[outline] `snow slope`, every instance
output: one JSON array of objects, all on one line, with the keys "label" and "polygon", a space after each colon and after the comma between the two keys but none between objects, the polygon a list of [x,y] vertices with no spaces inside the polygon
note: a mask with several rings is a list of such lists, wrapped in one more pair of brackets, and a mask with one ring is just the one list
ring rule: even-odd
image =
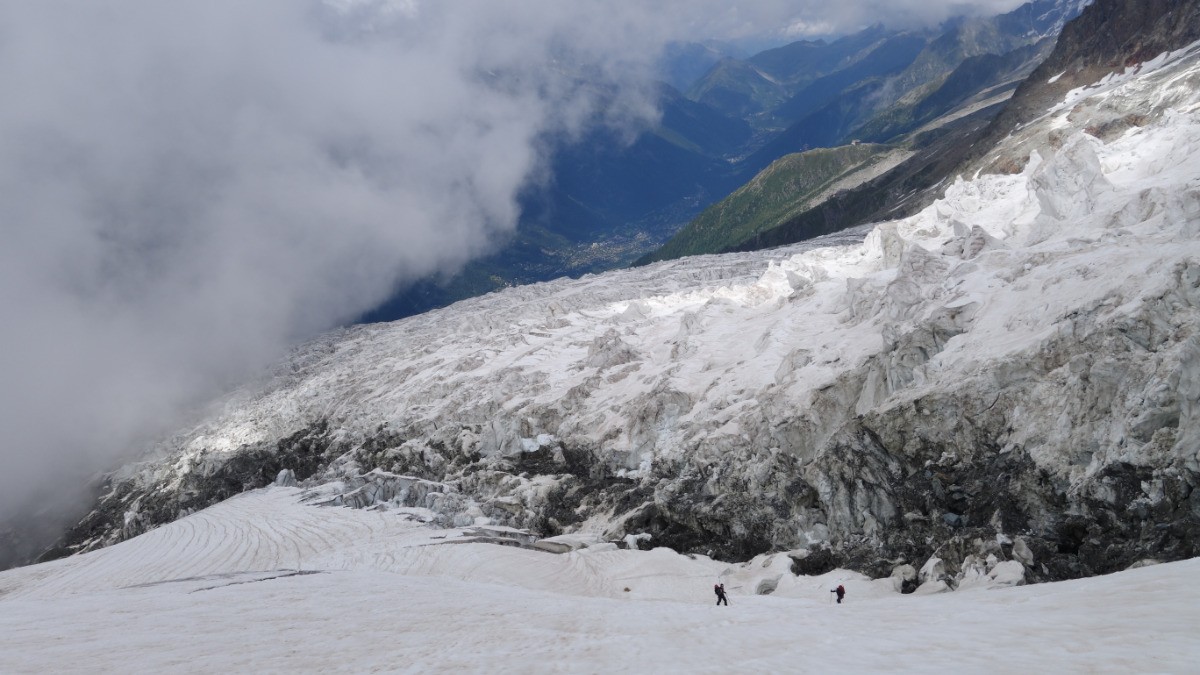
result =
[{"label": "snow slope", "polygon": [[[699,257],[638,269],[510,289],[396,323],[366,326],[330,336],[298,351],[275,380],[223,402],[216,415],[166,446],[183,452],[225,451],[292,433],[314,419],[328,419],[351,433],[366,433],[381,423],[439,436],[436,426],[453,423],[481,425],[478,446],[484,453],[520,451],[542,434],[609,447],[631,471],[657,455],[736,443],[767,417],[754,411],[800,405],[843,373],[884,349],[889,338],[938,312],[970,308],[968,331],[923,368],[918,381],[955,380],[1015,352],[1033,350],[1058,328],[1063,312],[1114,298],[1126,304],[1169,280],[1169,268],[1200,253],[1196,239],[1199,132],[1196,48],[1156,78],[1110,78],[1100,87],[1074,92],[1047,125],[1060,131],[1061,150],[1048,160],[1035,155],[1021,175],[984,177],[950,186],[944,199],[915,217],[878,226],[861,246],[814,247],[812,243],[762,253]],[[1071,106],[1088,97],[1158,112],[1163,117],[1106,145],[1079,131],[1088,122],[1071,120]],[[678,413],[638,426],[651,397],[681,394]],[[856,403],[859,411],[882,402],[865,396]]]},{"label": "snow slope", "polygon": [[742,560],[767,551],[832,551],[837,563],[886,577],[898,563],[921,567],[934,556],[944,559],[943,587],[968,583],[983,560],[1020,561],[1029,580],[1062,579],[1123,569],[1144,558],[1179,559],[1195,555],[1200,539],[1200,109],[1200,45],[1193,45],[1079,91],[1016,135],[1006,150],[1029,156],[1021,172],[956,181],[936,204],[917,215],[831,240],[753,254],[698,257],[601,275],[506,290],[392,324],[364,326],[332,335],[301,348],[267,380],[222,400],[198,425],[161,444],[157,459],[124,468],[73,543],[83,551],[138,534],[248,486],[264,485],[281,468],[296,470],[306,486],[329,485],[334,503],[428,509],[441,526],[496,525],[617,540],[649,534],[651,544]]},{"label": "snow slope", "polygon": [[[595,547],[561,555],[488,544],[452,544],[464,531],[429,529],[398,514],[300,504],[302,490],[277,487],[253,491],[108,549],[0,574],[0,672],[424,672],[435,669],[458,672],[823,672],[838,670],[949,672],[1189,672],[1200,659],[1200,591],[1194,582],[1200,560],[1164,564],[1088,580],[930,596],[898,595],[887,580],[870,581],[853,572],[835,572],[819,577],[794,577],[770,555],[739,566],[686,557],[667,550],[637,551]],[[722,577],[733,600],[729,607],[714,607],[710,587]],[[840,582],[849,589],[845,606],[831,605],[828,590]],[[775,594],[753,595],[760,580],[781,577]]]}]

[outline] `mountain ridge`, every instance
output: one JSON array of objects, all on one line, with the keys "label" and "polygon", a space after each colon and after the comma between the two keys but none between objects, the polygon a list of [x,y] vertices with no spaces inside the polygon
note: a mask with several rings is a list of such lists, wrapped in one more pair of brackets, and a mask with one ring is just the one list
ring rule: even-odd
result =
[{"label": "mountain ridge", "polygon": [[734,246],[806,209],[820,193],[840,178],[864,168],[889,150],[889,145],[857,144],[835,148],[821,148],[785,156],[777,160],[747,183],[719,202],[707,208],[660,248],[636,261],[638,265],[690,255],[718,252]]},{"label": "mountain ridge", "polygon": [[[547,183],[530,187],[522,201],[523,215],[515,234],[492,255],[467,265],[464,271],[418,282],[363,318],[367,321],[390,320],[507,286],[622,267],[660,247],[706,207],[721,200],[780,157],[814,147],[848,143],[858,129],[892,110],[891,104],[877,109],[873,97],[901,101],[904,86],[937,99],[941,68],[949,73],[965,54],[995,51],[999,44],[1026,44],[1040,32],[1053,31],[1061,18],[1078,9],[1077,0],[1041,0],[1006,16],[946,24],[941,34],[949,52],[940,55],[926,43],[939,35],[937,30],[898,32],[877,25],[831,42],[802,41],[740,59],[725,58],[714,65],[708,77],[691,85],[687,104],[665,84],[660,89],[662,124],[645,130],[634,143],[596,133],[557,150]],[[773,111],[782,105],[804,110],[819,106],[789,130],[777,126],[795,120],[777,119]],[[728,129],[714,134],[698,134],[695,120],[706,119],[712,129],[723,114]],[[920,46],[925,74],[896,74],[896,69],[910,69]],[[726,52],[701,48],[704,60]],[[976,117],[988,117],[997,110],[988,106]],[[908,132],[920,122],[912,121],[895,133]],[[637,202],[626,199],[626,193],[643,195]],[[748,139],[743,125],[747,125],[754,131]],[[871,140],[894,142],[881,136]]]},{"label": "mountain ridge", "polygon": [[[1028,159],[1029,148],[983,161],[1010,132],[1054,106],[1072,86],[1086,86],[1122,69],[1136,55],[1182,48],[1196,37],[1196,22],[1185,20],[1200,16],[1195,0],[1179,0],[1151,6],[1107,0],[1097,0],[1087,5],[1077,19],[1068,23],[1050,56],[1024,80],[1008,102],[973,122],[959,121],[960,131],[947,135],[947,141],[935,142],[889,174],[829,200],[806,213],[731,250],[744,250],[783,245],[867,222],[909,215],[933,201],[952,176],[989,172],[1017,172]],[[1043,136],[1029,145],[1045,148],[1052,142]],[[1079,76],[1058,78],[1069,68]]]}]

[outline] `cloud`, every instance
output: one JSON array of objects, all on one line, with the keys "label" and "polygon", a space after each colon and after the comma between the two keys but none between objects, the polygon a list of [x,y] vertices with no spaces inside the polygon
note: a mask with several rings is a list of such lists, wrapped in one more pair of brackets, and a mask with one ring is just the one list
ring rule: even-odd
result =
[{"label": "cloud", "polygon": [[667,0],[670,12],[685,26],[684,35],[729,39],[793,39],[806,36],[836,36],[881,23],[894,28],[907,28],[935,25],[954,16],[988,16],[1016,9],[1024,0],[853,0],[842,2],[823,0],[736,0],[728,2]]},{"label": "cloud", "polygon": [[[293,344],[374,308],[401,283],[456,266],[489,250],[518,219],[516,194],[541,175],[548,139],[575,135],[590,124],[635,124],[652,118],[650,66],[667,40],[782,33],[790,26],[817,25],[839,30],[916,12],[923,22],[943,18],[963,4],[917,1],[856,3],[573,0],[338,0],[46,1],[0,0],[0,248],[0,430],[0,520],[46,490],[71,492],[84,476],[177,424],[182,411],[260,368]],[[980,11],[1015,5],[998,0],[971,4]]]},{"label": "cloud", "polygon": [[783,30],[783,34],[790,38],[802,39],[811,36],[825,36],[834,34],[836,30],[834,24],[826,21],[818,21],[814,22],[803,19],[797,19],[791,23]]},{"label": "cloud", "polygon": [[0,514],[44,487],[49,477],[86,474],[150,433],[171,427],[178,411],[277,356],[287,345],[358,315],[382,301],[399,283],[456,265],[487,250],[518,217],[515,194],[537,175],[544,137],[575,132],[597,115],[602,96],[611,117],[652,115],[654,110],[621,82],[634,79],[636,50],[611,51],[604,37],[626,27],[608,24],[600,3],[584,2],[570,10],[555,2],[357,3],[325,4],[281,0],[177,2],[118,0],[111,2],[3,3],[0,7],[0,85],[7,101],[0,109],[0,307],[6,326],[0,343],[2,456]]}]

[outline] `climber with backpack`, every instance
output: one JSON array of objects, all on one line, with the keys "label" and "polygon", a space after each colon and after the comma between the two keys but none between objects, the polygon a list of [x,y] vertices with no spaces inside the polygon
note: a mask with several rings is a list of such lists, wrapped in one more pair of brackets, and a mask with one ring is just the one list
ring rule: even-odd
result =
[{"label": "climber with backpack", "polygon": [[714,591],[717,597],[717,603],[718,607],[723,601],[726,606],[729,604],[726,596],[724,587],[723,583],[719,583],[714,586]]},{"label": "climber with backpack", "polygon": [[843,585],[839,584],[836,589],[830,591],[836,594],[836,599],[838,604],[841,604],[845,595],[845,590]]}]

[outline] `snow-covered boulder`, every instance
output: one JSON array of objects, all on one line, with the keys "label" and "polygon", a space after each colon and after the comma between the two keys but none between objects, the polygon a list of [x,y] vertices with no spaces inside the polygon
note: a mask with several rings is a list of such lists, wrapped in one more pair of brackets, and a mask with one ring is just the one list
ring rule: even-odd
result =
[{"label": "snow-covered boulder", "polygon": [[924,564],[918,572],[918,580],[921,585],[932,582],[944,581],[946,578],[946,571],[944,562],[940,558],[934,557],[930,557]]},{"label": "snow-covered boulder", "polygon": [[1013,586],[1025,584],[1025,567],[1019,562],[1014,560],[999,562],[987,575],[993,584],[997,586]]},{"label": "snow-covered boulder", "polygon": [[1028,567],[1032,567],[1034,563],[1034,555],[1023,537],[1016,537],[1013,543],[1012,552],[1014,560]]},{"label": "snow-covered boulder", "polygon": [[911,565],[907,564],[903,564],[895,567],[892,572],[890,578],[892,581],[895,592],[909,593],[916,589],[918,582],[918,571]]}]

